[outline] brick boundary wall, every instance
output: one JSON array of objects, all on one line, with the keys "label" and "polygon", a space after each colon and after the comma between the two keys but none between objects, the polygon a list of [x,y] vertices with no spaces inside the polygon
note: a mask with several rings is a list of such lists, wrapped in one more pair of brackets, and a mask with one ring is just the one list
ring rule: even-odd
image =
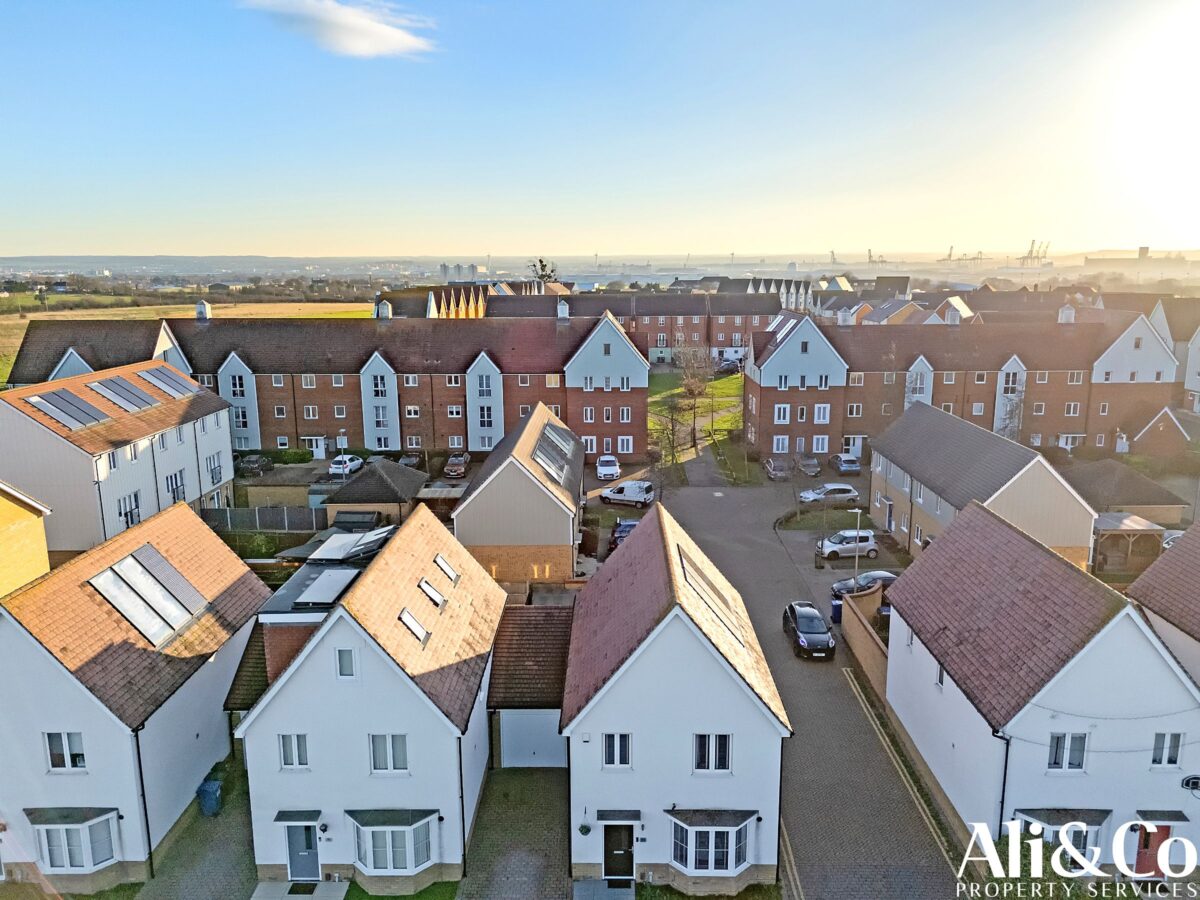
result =
[{"label": "brick boundary wall", "polygon": [[863,609],[877,609],[883,591],[878,587],[870,591],[848,597],[843,601],[842,635],[881,701],[886,701],[886,690],[888,659],[888,650],[876,633]]}]

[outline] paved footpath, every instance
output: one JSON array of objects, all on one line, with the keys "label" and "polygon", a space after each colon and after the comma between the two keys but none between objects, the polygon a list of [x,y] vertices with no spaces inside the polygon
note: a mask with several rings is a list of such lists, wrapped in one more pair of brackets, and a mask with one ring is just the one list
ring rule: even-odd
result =
[{"label": "paved footpath", "polygon": [[771,484],[760,487],[740,488],[685,487],[672,490],[665,504],[742,594],[797,734],[784,745],[783,819],[802,895],[791,889],[788,895],[807,900],[950,900],[955,897],[955,876],[848,680],[849,652],[843,642],[833,663],[797,660],[781,629],[782,608],[789,599],[810,599],[829,614],[827,585],[832,575],[823,583],[805,562],[812,559],[806,534],[784,532],[791,556],[773,531],[773,521],[791,507],[791,484]]}]

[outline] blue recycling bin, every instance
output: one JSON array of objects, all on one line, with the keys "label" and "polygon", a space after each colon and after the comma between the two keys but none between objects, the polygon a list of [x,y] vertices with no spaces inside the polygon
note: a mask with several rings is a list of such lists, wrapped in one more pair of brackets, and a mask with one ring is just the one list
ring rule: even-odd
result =
[{"label": "blue recycling bin", "polygon": [[832,623],[840,625],[842,621],[842,609],[843,601],[836,597],[831,600],[831,617]]},{"label": "blue recycling bin", "polygon": [[221,791],[222,785],[220,781],[212,780],[205,780],[199,787],[197,793],[201,815],[208,817],[214,817],[221,811]]}]

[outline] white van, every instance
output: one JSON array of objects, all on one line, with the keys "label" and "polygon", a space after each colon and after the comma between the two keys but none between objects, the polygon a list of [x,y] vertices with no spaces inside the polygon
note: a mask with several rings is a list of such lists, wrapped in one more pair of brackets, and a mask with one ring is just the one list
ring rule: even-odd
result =
[{"label": "white van", "polygon": [[600,498],[603,504],[626,504],[641,508],[649,505],[655,501],[655,491],[652,483],[648,481],[629,481],[606,489],[601,492]]},{"label": "white van", "polygon": [[873,531],[849,529],[840,531],[822,540],[818,540],[816,545],[818,555],[827,560],[836,560],[842,557],[864,556],[871,560],[878,557],[878,549]]}]

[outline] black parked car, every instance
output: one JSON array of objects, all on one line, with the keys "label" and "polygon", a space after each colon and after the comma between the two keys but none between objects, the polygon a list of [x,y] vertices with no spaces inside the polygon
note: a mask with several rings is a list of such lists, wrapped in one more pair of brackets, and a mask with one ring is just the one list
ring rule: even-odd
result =
[{"label": "black parked car", "polygon": [[273,461],[267,457],[257,454],[253,454],[242,457],[236,464],[238,473],[244,476],[253,475],[261,475],[265,472],[273,471],[274,466]]},{"label": "black parked car", "polygon": [[831,587],[831,592],[834,597],[841,598],[848,594],[857,593],[871,589],[877,584],[882,582],[884,589],[890,586],[899,576],[895,573],[879,570],[862,573],[855,578],[843,579],[834,583]]},{"label": "black parked car", "polygon": [[741,364],[736,360],[725,360],[718,365],[715,370],[715,374],[719,376],[725,375],[738,374],[741,370]]},{"label": "black parked car", "polygon": [[632,532],[641,519],[634,518],[618,518],[616,523],[612,531],[609,542],[609,551],[610,553],[626,539]]},{"label": "black parked car", "polygon": [[783,616],[783,627],[791,642],[796,655],[814,658],[834,658],[836,651],[836,641],[826,620],[812,604],[804,601],[794,601],[786,607]]}]

